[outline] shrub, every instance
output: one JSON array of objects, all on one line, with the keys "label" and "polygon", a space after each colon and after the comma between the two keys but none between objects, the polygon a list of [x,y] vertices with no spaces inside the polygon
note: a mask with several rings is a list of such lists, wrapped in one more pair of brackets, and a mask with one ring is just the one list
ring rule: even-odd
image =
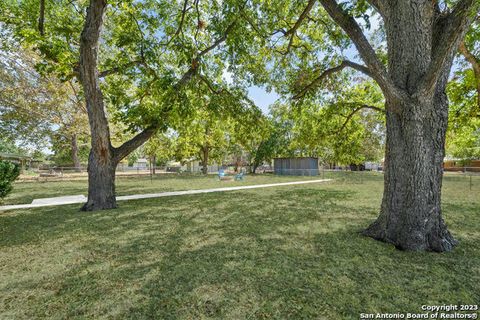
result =
[{"label": "shrub", "polygon": [[13,188],[12,183],[20,174],[20,169],[19,165],[8,161],[4,161],[0,160],[0,200],[7,196],[11,192]]}]

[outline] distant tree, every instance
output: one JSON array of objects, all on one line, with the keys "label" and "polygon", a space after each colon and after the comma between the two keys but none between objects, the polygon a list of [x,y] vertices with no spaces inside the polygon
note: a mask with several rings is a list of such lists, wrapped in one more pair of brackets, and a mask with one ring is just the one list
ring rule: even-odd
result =
[{"label": "distant tree", "polygon": [[449,84],[447,90],[450,101],[449,118],[449,122],[446,141],[446,151],[448,155],[458,159],[469,160],[480,158],[480,115],[476,114],[477,106],[476,91],[473,79],[473,74],[470,69],[457,71],[454,78]]},{"label": "distant tree", "polygon": [[459,52],[461,58],[454,73],[453,79],[449,83],[447,87],[447,93],[450,101],[449,116],[449,120],[446,143],[446,150],[447,154],[453,157],[464,160],[480,159],[480,23],[478,18],[472,25],[464,40],[460,43]]},{"label": "distant tree", "polygon": [[0,202],[4,198],[11,192],[13,188],[12,184],[15,179],[19,176],[20,172],[20,165],[7,161],[0,160]]},{"label": "distant tree", "polygon": [[[22,153],[23,150],[17,146],[16,146],[14,141],[6,134],[4,134],[0,131],[2,134],[0,137],[0,152],[5,153]],[[0,119],[0,124],[2,124],[1,128],[5,128]]]},{"label": "distant tree", "polygon": [[84,104],[75,83],[69,82],[63,83],[54,77],[40,75],[35,68],[35,64],[39,61],[39,57],[33,51],[19,47],[14,52],[6,51],[0,51],[0,108],[0,120],[4,125],[2,129],[3,134],[18,143],[30,146],[40,150],[53,145],[55,151],[59,151],[69,165],[73,164],[76,168],[80,168],[79,141],[87,142],[88,128],[88,121]]},{"label": "distant tree", "polygon": [[276,131],[275,124],[270,117],[263,115],[258,115],[253,125],[248,126],[244,126],[239,138],[242,148],[246,153],[248,157],[249,166],[252,173],[256,173],[257,168],[262,164],[266,162],[269,163],[276,154],[280,137],[280,133]]},{"label": "distant tree", "polygon": [[[383,157],[385,136],[384,120],[383,97],[377,86],[373,82],[362,81],[355,85],[347,86],[343,85],[332,89],[329,97],[312,101],[303,101],[299,103],[277,104],[272,106],[272,113],[276,122],[283,123],[285,133],[283,135],[279,132],[275,133],[276,140],[284,135],[284,144],[283,153],[279,148],[278,155],[291,156],[309,156],[318,157],[325,163],[358,164],[368,161],[378,161]],[[277,123],[277,131],[282,128]]]},{"label": "distant tree", "polygon": [[166,165],[167,162],[175,157],[175,149],[176,137],[173,132],[158,132],[152,137],[151,137],[143,147],[144,153],[148,156],[153,167],[153,173],[155,174],[156,171],[155,167],[158,165]]},{"label": "distant tree", "polygon": [[208,165],[214,162],[221,163],[225,160],[227,156],[242,153],[246,136],[258,129],[257,125],[261,112],[248,97],[245,89],[234,84],[229,84],[221,80],[215,85],[203,78],[202,83],[193,90],[187,91],[188,102],[190,109],[189,113],[182,116],[171,122],[171,128],[175,133],[175,156],[178,161],[195,160],[200,160],[202,167],[202,173],[207,174]]}]

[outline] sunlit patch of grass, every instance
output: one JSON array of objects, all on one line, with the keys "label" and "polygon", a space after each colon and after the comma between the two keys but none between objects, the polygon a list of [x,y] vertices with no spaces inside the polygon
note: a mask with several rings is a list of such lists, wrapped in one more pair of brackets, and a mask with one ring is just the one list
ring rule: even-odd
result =
[{"label": "sunlit patch of grass", "polygon": [[[358,319],[360,312],[418,312],[422,304],[473,304],[480,302],[480,210],[479,189],[470,190],[465,180],[444,178],[444,213],[451,231],[461,242],[453,252],[440,254],[398,251],[392,246],[362,236],[359,232],[376,217],[381,199],[382,175],[367,175],[348,184],[349,175],[328,183],[121,202],[119,209],[99,212],[80,212],[77,205],[4,212],[0,213],[0,319],[39,318],[186,319]],[[184,189],[195,183],[183,178],[171,184]]]}]

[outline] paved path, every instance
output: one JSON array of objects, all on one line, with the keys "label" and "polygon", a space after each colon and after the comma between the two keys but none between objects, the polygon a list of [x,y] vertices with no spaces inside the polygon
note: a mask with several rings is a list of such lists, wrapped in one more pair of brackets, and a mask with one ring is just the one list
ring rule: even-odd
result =
[{"label": "paved path", "polygon": [[[262,188],[281,186],[307,184],[331,181],[331,179],[321,179],[319,180],[315,180],[299,181],[280,183],[255,185],[231,187],[216,188],[210,189],[189,190],[146,194],[142,194],[123,196],[117,196],[117,201],[133,200],[140,199],[154,198],[185,195],[207,193],[240,190]],[[39,207],[54,206],[70,204],[84,203],[87,199],[82,195],[75,196],[70,196],[51,198],[36,199],[30,204],[12,205],[0,206],[0,211],[19,209],[35,208]]]}]

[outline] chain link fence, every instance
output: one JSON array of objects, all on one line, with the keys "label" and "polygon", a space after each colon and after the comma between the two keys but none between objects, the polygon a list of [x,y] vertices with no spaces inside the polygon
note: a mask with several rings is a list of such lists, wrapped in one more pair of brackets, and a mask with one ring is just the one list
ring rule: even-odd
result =
[{"label": "chain link fence", "polygon": [[[359,170],[359,167],[341,166],[332,168],[321,166],[316,169],[275,169],[269,166],[262,166],[257,169],[257,174],[270,174],[288,176],[317,176],[323,179],[334,179],[340,182],[355,184],[361,184],[370,179],[383,179],[383,172],[381,167],[377,170]],[[75,180],[87,179],[88,175],[86,167],[51,166],[42,166],[38,168],[27,170],[20,176],[19,181],[52,181]],[[189,168],[185,166],[161,166],[151,167],[147,166],[137,167],[122,166],[117,168],[116,175],[120,177],[145,176],[154,176],[175,174],[176,175],[202,175],[201,167]],[[455,181],[467,185],[469,190],[476,190],[480,189],[480,167],[460,167],[462,168],[449,169],[444,171],[444,179],[451,181]],[[208,174],[216,174],[219,169],[234,172],[235,168],[233,167],[213,165],[208,167]],[[239,167],[238,170],[249,173],[250,171],[248,167]]]},{"label": "chain link fence", "polygon": [[[319,176],[326,179],[334,179],[341,182],[356,184],[354,183],[361,184],[370,179],[379,179],[383,180],[384,172],[381,170],[364,170],[360,171],[356,170],[352,170],[348,167],[339,167],[335,169],[320,167],[319,170]],[[480,191],[480,167],[464,167],[459,170],[445,170],[443,177],[444,181],[454,181],[462,184],[470,190],[476,190]]]}]

